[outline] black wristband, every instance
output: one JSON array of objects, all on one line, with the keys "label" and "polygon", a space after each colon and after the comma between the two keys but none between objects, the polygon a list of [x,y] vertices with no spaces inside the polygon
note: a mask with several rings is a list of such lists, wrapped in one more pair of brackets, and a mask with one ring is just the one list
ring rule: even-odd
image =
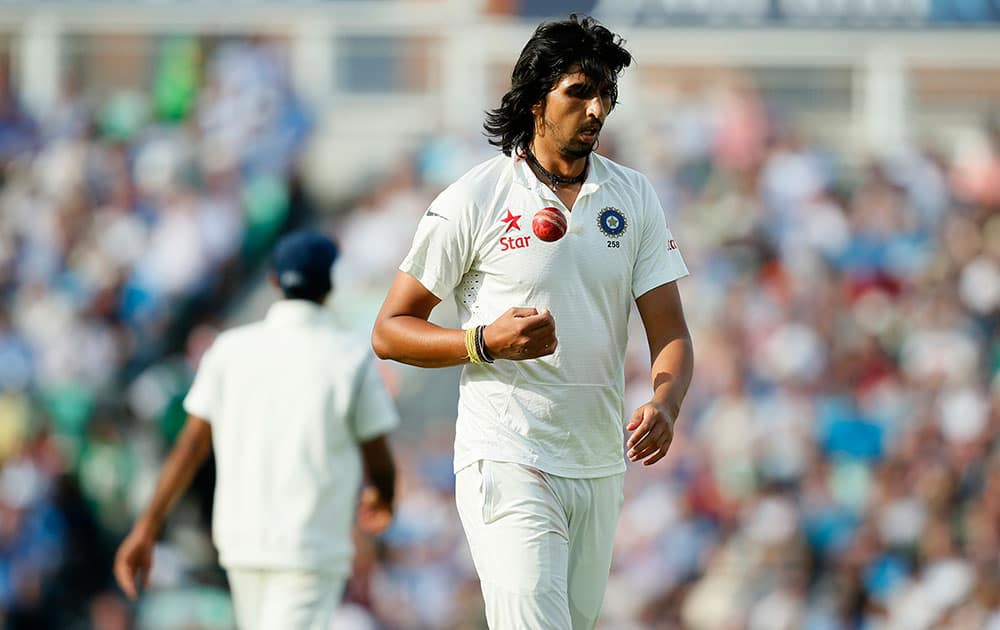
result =
[{"label": "black wristband", "polygon": [[477,327],[475,336],[476,348],[481,358],[487,363],[493,363],[494,359],[490,354],[486,346],[484,336],[485,325],[481,325]]}]

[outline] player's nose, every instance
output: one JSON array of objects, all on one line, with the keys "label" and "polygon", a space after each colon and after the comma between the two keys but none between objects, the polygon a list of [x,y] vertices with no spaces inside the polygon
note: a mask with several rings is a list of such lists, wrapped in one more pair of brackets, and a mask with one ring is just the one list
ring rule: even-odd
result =
[{"label": "player's nose", "polygon": [[607,113],[604,102],[600,95],[595,95],[593,98],[589,99],[587,106],[587,115],[596,118],[603,123]]}]

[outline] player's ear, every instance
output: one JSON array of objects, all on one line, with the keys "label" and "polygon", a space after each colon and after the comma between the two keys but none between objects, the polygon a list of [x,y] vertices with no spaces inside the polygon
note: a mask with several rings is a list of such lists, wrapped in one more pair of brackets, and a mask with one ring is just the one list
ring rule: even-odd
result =
[{"label": "player's ear", "polygon": [[545,98],[534,104],[530,109],[534,119],[534,129],[535,135],[542,136],[544,135],[545,128],[544,124]]}]

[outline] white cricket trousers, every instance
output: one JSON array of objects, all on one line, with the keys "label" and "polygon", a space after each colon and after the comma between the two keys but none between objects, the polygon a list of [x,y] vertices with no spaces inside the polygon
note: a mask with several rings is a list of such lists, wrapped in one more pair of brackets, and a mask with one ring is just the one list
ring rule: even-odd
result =
[{"label": "white cricket trousers", "polygon": [[590,479],[578,479],[559,477],[519,464],[481,460],[456,473],[456,503],[481,583],[489,628],[496,630],[588,630],[594,628],[598,618],[610,570],[614,535],[624,496],[624,474]]},{"label": "white cricket trousers", "polygon": [[328,630],[334,613],[341,599],[346,582],[346,577],[324,572],[304,570],[281,570],[230,568],[227,573],[239,630]]}]

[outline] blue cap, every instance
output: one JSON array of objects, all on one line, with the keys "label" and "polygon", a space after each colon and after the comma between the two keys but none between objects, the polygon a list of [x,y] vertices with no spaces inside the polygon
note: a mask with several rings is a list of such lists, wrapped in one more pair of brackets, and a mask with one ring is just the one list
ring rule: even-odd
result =
[{"label": "blue cap", "polygon": [[337,245],[328,237],[318,231],[296,231],[286,235],[279,240],[272,254],[272,267],[278,282],[286,297],[313,299],[323,296],[332,289],[332,267],[338,256],[339,251]]}]

